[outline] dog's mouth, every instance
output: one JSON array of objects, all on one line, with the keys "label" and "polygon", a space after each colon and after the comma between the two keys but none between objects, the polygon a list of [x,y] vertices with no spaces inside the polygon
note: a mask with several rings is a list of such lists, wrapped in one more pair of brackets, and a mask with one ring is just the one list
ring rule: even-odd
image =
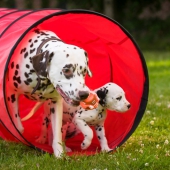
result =
[{"label": "dog's mouth", "polygon": [[56,88],[56,89],[58,93],[62,96],[66,103],[68,103],[70,105],[75,106],[79,106],[80,105],[80,101],[74,100],[69,98],[58,85]]}]

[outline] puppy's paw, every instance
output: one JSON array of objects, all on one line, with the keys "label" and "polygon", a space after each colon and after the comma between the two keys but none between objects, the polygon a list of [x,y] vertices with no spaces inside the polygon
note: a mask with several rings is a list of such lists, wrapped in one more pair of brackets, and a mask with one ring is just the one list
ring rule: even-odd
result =
[{"label": "puppy's paw", "polygon": [[114,149],[110,149],[107,145],[106,147],[104,147],[100,150],[103,152],[108,152],[113,150]]},{"label": "puppy's paw", "polygon": [[86,149],[90,146],[91,142],[90,140],[84,140],[81,144],[81,148],[82,150]]}]

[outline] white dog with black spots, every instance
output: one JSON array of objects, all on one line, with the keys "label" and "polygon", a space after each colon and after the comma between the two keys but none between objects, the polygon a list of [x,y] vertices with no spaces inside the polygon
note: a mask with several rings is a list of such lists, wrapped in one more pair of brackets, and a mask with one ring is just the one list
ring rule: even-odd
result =
[{"label": "white dog with black spots", "polygon": [[62,126],[63,104],[63,98],[69,105],[78,106],[80,102],[88,97],[90,89],[85,85],[85,81],[84,79],[87,72],[91,77],[91,73],[88,66],[88,60],[87,53],[82,49],[78,47],[73,45],[69,45],[61,41],[57,35],[53,32],[44,30],[35,29],[26,35],[26,36],[19,45],[12,58],[10,61],[7,76],[7,91],[6,89],[7,102],[11,116],[16,127],[22,134],[24,130],[20,117],[18,106],[18,99],[21,94],[25,95],[28,99],[33,100],[38,102],[37,106],[48,100],[51,115],[52,129],[54,135],[52,145],[54,151],[55,157],[60,157],[63,152],[63,147],[61,146],[62,140],[61,128]]}]

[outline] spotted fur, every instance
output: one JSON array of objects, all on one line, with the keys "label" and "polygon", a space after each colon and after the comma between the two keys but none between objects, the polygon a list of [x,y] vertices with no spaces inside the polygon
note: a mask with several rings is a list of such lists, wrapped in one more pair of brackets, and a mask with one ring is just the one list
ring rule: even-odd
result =
[{"label": "spotted fur", "polygon": [[[53,148],[55,156],[60,156],[63,151],[61,144],[61,134],[60,130],[62,125],[62,98],[71,105],[79,105],[80,101],[85,99],[79,93],[83,91],[87,98],[89,93],[89,89],[84,84],[84,74],[78,74],[80,66],[85,70],[86,70],[85,74],[90,72],[84,50],[80,48],[73,45],[68,45],[63,42],[58,38],[54,32],[36,29],[35,29],[29,32],[17,47],[15,54],[11,59],[9,66],[7,86],[9,87],[6,92],[7,96],[8,105],[10,110],[11,116],[18,130],[23,133],[24,129],[21,122],[18,107],[18,98],[22,93],[27,98],[31,100],[38,101],[38,103],[42,103],[46,101],[50,101],[50,111],[52,116],[51,120],[53,130],[55,134],[53,141]],[[48,124],[47,118],[44,118],[45,124]]]},{"label": "spotted fur", "polygon": [[[63,102],[63,126],[62,128],[66,130],[64,131],[63,129],[63,138],[66,139],[72,137],[81,132],[84,136],[84,140],[81,144],[81,148],[84,149],[88,148],[91,143],[93,136],[93,132],[90,126],[94,126],[95,128],[96,134],[99,140],[101,146],[101,150],[104,151],[110,151],[111,149],[109,148],[105,134],[104,124],[107,114],[107,110],[110,110],[120,112],[125,112],[129,110],[131,106],[129,102],[126,100],[125,95],[123,89],[114,83],[108,83],[103,86],[95,90],[95,92],[98,96],[100,99],[99,104],[97,108],[93,110],[86,110],[81,107],[82,106],[76,107],[72,107],[65,102]],[[44,130],[44,126],[42,126],[42,133],[44,136]]]}]

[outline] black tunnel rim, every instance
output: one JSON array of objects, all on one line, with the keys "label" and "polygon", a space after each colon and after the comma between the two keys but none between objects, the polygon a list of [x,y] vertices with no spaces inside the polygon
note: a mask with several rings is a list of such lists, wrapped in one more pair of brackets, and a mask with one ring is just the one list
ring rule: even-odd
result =
[{"label": "black tunnel rim", "polygon": [[[104,15],[97,12],[86,10],[78,9],[68,10],[64,10],[60,9],[61,11],[56,12],[44,17],[36,22],[27,29],[19,38],[13,47],[10,52],[5,66],[3,78],[3,90],[4,98],[6,98],[5,90],[5,75],[7,71],[9,62],[15,49],[20,42],[27,33],[32,29],[46,20],[50,19],[51,17],[68,14],[70,13],[73,14],[90,14],[97,15],[106,19],[110,21],[119,26],[119,27],[128,37],[132,41],[138,52],[142,65],[145,77],[145,80],[143,88],[143,92],[141,98],[141,100],[138,112],[136,114],[133,125],[130,130],[126,135],[124,138],[117,147],[121,146],[127,139],[131,136],[138,126],[143,116],[146,109],[148,99],[149,91],[149,79],[147,67],[144,56],[143,55],[139,47],[134,39],[130,33],[120,24],[116,21]],[[38,150],[43,151],[41,148],[38,148],[31,143],[29,142],[31,146]],[[5,104],[7,109],[7,104],[5,99]],[[19,133],[21,136],[23,138],[28,142],[23,136]],[[44,10],[51,10],[48,8],[46,9],[41,9]],[[35,12],[40,11],[38,10],[36,11],[32,11]],[[8,108],[7,110],[8,114],[9,114]]]}]

